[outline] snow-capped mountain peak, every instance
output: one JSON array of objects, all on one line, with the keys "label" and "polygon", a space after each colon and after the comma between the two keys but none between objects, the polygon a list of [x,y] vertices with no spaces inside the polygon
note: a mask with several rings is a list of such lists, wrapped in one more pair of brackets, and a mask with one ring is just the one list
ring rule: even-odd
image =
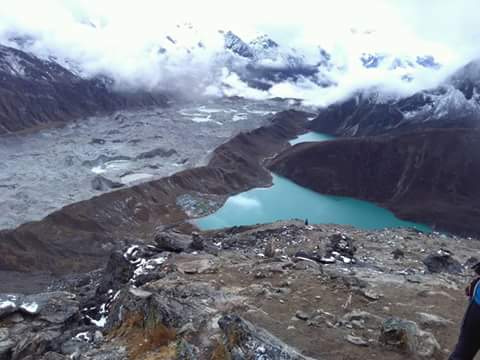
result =
[{"label": "snow-capped mountain peak", "polygon": [[274,49],[279,47],[279,44],[273,40],[268,36],[268,35],[264,34],[257,37],[250,42],[250,46],[256,49],[260,49],[267,50]]},{"label": "snow-capped mountain peak", "polygon": [[403,56],[401,57],[383,53],[376,53],[372,54],[368,53],[363,53],[360,58],[360,60],[364,67],[368,69],[373,68],[387,68],[392,70],[399,69],[406,69],[418,67],[438,69],[441,65],[437,62],[433,56],[429,55],[423,55],[414,57],[410,56]]},{"label": "snow-capped mountain peak", "polygon": [[225,42],[225,48],[240,56],[247,58],[253,58],[254,55],[252,50],[249,45],[245,42],[238,36],[231,31],[227,31],[226,33],[220,32],[224,34]]}]

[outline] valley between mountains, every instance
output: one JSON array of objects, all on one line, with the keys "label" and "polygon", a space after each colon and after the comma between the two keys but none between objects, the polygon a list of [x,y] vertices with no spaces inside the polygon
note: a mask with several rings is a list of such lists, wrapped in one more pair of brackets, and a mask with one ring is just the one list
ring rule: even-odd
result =
[{"label": "valley between mountains", "polygon": [[[472,279],[471,267],[480,261],[480,68],[478,60],[465,65],[436,86],[407,95],[386,93],[377,87],[363,88],[326,107],[307,106],[301,99],[272,97],[256,100],[234,94],[196,96],[186,97],[177,89],[125,91],[108,76],[87,77],[66,59],[38,57],[25,48],[28,39],[14,39],[15,47],[0,45],[0,360],[125,359],[293,360],[314,359],[447,359],[456,342],[466,303],[463,289]],[[351,226],[289,218],[271,222],[204,230],[196,220],[214,213],[234,198],[245,212],[263,205],[245,195],[248,190],[271,187],[275,174],[316,193],[367,201],[413,226],[404,228],[361,229]],[[224,47],[218,58],[247,85],[265,92],[286,81],[308,80],[324,88],[337,86],[328,76],[332,57],[322,49],[315,64],[308,63],[293,49],[285,49],[265,35],[247,43],[232,32],[222,32]],[[387,61],[389,70],[402,70],[401,81],[413,81],[404,71],[425,67],[434,72],[442,67],[430,56],[418,56],[415,61],[364,54],[360,62],[366,70]],[[293,139],[314,132],[328,140],[290,144]],[[232,84],[221,84],[232,91]],[[166,47],[160,53],[174,51]]]}]

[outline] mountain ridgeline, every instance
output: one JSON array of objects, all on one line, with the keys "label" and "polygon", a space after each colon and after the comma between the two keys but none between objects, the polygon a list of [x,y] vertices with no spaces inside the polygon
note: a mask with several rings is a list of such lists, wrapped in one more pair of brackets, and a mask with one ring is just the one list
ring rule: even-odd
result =
[{"label": "mountain ridgeline", "polygon": [[479,235],[480,199],[480,188],[478,184],[480,161],[480,62],[472,62],[452,75],[446,82],[437,88],[420,92],[405,98],[384,100],[379,93],[365,91],[341,103],[332,105],[325,109],[308,125],[311,130],[339,136],[335,141],[297,145],[277,157],[270,166],[273,171],[289,178],[301,185],[322,193],[348,196],[372,201],[392,210],[400,218],[428,223],[434,228],[470,235]]},{"label": "mountain ridgeline", "polygon": [[6,134],[57,123],[61,123],[98,114],[109,113],[122,109],[150,106],[166,106],[166,99],[164,95],[138,91],[134,93],[113,91],[110,80],[106,78],[85,79],[76,75],[54,61],[44,60],[33,55],[16,49],[0,45],[0,135]]},{"label": "mountain ridgeline", "polygon": [[452,128],[480,128],[480,60],[470,63],[456,72],[440,86],[436,88],[419,92],[406,98],[384,99],[381,94],[373,90],[359,92],[354,96],[342,102],[334,104],[320,111],[319,116],[309,125],[312,130],[339,136],[362,136],[388,134],[398,134],[429,129]]},{"label": "mountain ridgeline", "polygon": [[[88,76],[77,59],[65,58],[53,51],[47,56],[43,53],[37,53],[37,38],[20,35],[9,38],[8,46],[0,45],[0,135],[48,125],[61,123],[98,114],[148,106],[165,106],[167,102],[166,95],[155,91],[144,91],[137,89],[130,91],[118,90],[112,77],[101,73],[96,76]],[[331,71],[342,71],[343,65],[336,63],[331,54],[318,45],[314,50],[314,55],[306,55],[304,51],[280,44],[265,34],[247,42],[231,31],[219,31],[224,40],[223,49],[215,49],[215,55],[212,61],[212,73],[222,73],[224,69],[235,75],[252,89],[268,90],[276,84],[284,82],[294,82],[307,80],[321,87],[335,86]],[[408,80],[416,68],[427,68],[436,69],[442,66],[431,56],[424,55],[413,58],[399,58],[391,54],[364,54],[360,59],[353,59],[366,69],[381,67],[396,71],[391,74]],[[204,51],[212,51],[201,40],[193,47],[185,44],[173,34],[157,41],[157,55],[160,63],[181,53],[186,52],[194,58],[197,53],[205,57]],[[229,90],[229,83],[222,83],[221,87]],[[195,28],[189,27],[185,30],[195,34]]]},{"label": "mountain ridgeline", "polygon": [[427,223],[435,228],[470,235],[480,235],[480,225],[477,220],[480,216],[480,188],[477,183],[480,173],[480,130],[460,129],[442,129],[417,132],[394,136],[346,138],[320,143],[299,144],[277,157],[271,165],[272,171],[287,177],[301,185],[322,193],[348,196],[372,201],[392,210],[396,215],[404,219]]}]

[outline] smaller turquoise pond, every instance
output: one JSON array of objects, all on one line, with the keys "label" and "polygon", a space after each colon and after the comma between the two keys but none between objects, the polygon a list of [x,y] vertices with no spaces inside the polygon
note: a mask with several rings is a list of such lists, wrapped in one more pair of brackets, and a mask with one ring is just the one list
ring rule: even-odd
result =
[{"label": "smaller turquoise pond", "polygon": [[308,142],[318,142],[322,141],[333,140],[335,137],[325,134],[313,132],[309,132],[302,135],[301,135],[294,139],[288,142],[292,145],[292,146],[299,143]]},{"label": "smaller turquoise pond", "polygon": [[[262,223],[268,223],[280,220],[301,219],[308,219],[311,224],[325,224],[329,223],[336,224],[351,225],[365,229],[379,229],[391,227],[409,227],[428,232],[430,230],[428,226],[398,219],[393,213],[372,203],[346,197],[323,195],[302,187],[285,178],[273,174],[273,186],[268,188],[258,188],[230,197],[218,211],[206,217],[196,220],[197,227],[205,230],[244,225],[250,225]],[[323,134],[307,133],[292,141],[292,144],[309,141],[326,141],[334,138]]]}]

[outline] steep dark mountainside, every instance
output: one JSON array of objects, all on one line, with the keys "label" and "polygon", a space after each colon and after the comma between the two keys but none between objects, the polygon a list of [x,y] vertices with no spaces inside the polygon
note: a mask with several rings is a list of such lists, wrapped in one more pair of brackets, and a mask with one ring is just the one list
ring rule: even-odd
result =
[{"label": "steep dark mountainside", "polygon": [[271,119],[270,125],[256,129],[248,133],[242,133],[216,149],[208,165],[180,172],[170,177],[109,193],[68,206],[47,216],[44,220],[25,224],[14,230],[0,231],[0,271],[53,271],[59,273],[66,273],[84,270],[90,270],[103,265],[109,253],[129,239],[150,239],[152,233],[157,226],[163,224],[174,224],[188,218],[184,208],[176,201],[182,196],[212,199],[213,207],[220,206],[227,196],[244,191],[257,186],[265,186],[271,183],[271,175],[261,164],[264,158],[273,156],[288,146],[287,140],[293,138],[304,130],[309,114],[295,111],[287,111],[278,114]]},{"label": "steep dark mountainside", "polygon": [[23,130],[47,124],[63,122],[100,113],[104,113],[126,108],[145,106],[163,106],[167,103],[165,96],[158,94],[151,94],[142,92],[128,93],[120,93],[112,91],[103,79],[96,79],[88,80],[79,77],[53,61],[43,60],[25,52],[0,45],[0,135]]},{"label": "steep dark mountainside", "polygon": [[390,209],[401,218],[427,223],[441,229],[468,234],[480,234],[480,188],[478,182],[480,175],[480,130],[453,129],[425,131],[397,136],[370,137],[350,139],[342,139],[321,143],[307,143],[297,145],[278,156],[271,165],[272,171],[289,178],[301,185],[322,193],[349,196],[373,201]]},{"label": "steep dark mountainside", "polygon": [[343,136],[363,136],[385,134],[403,133],[425,129],[446,128],[480,128],[480,61],[469,64],[459,70],[442,85],[437,88],[420,92],[406,98],[398,99],[384,99],[378,93],[366,91],[338,104],[334,104],[321,111],[317,118],[311,122],[310,128],[316,131]]}]

